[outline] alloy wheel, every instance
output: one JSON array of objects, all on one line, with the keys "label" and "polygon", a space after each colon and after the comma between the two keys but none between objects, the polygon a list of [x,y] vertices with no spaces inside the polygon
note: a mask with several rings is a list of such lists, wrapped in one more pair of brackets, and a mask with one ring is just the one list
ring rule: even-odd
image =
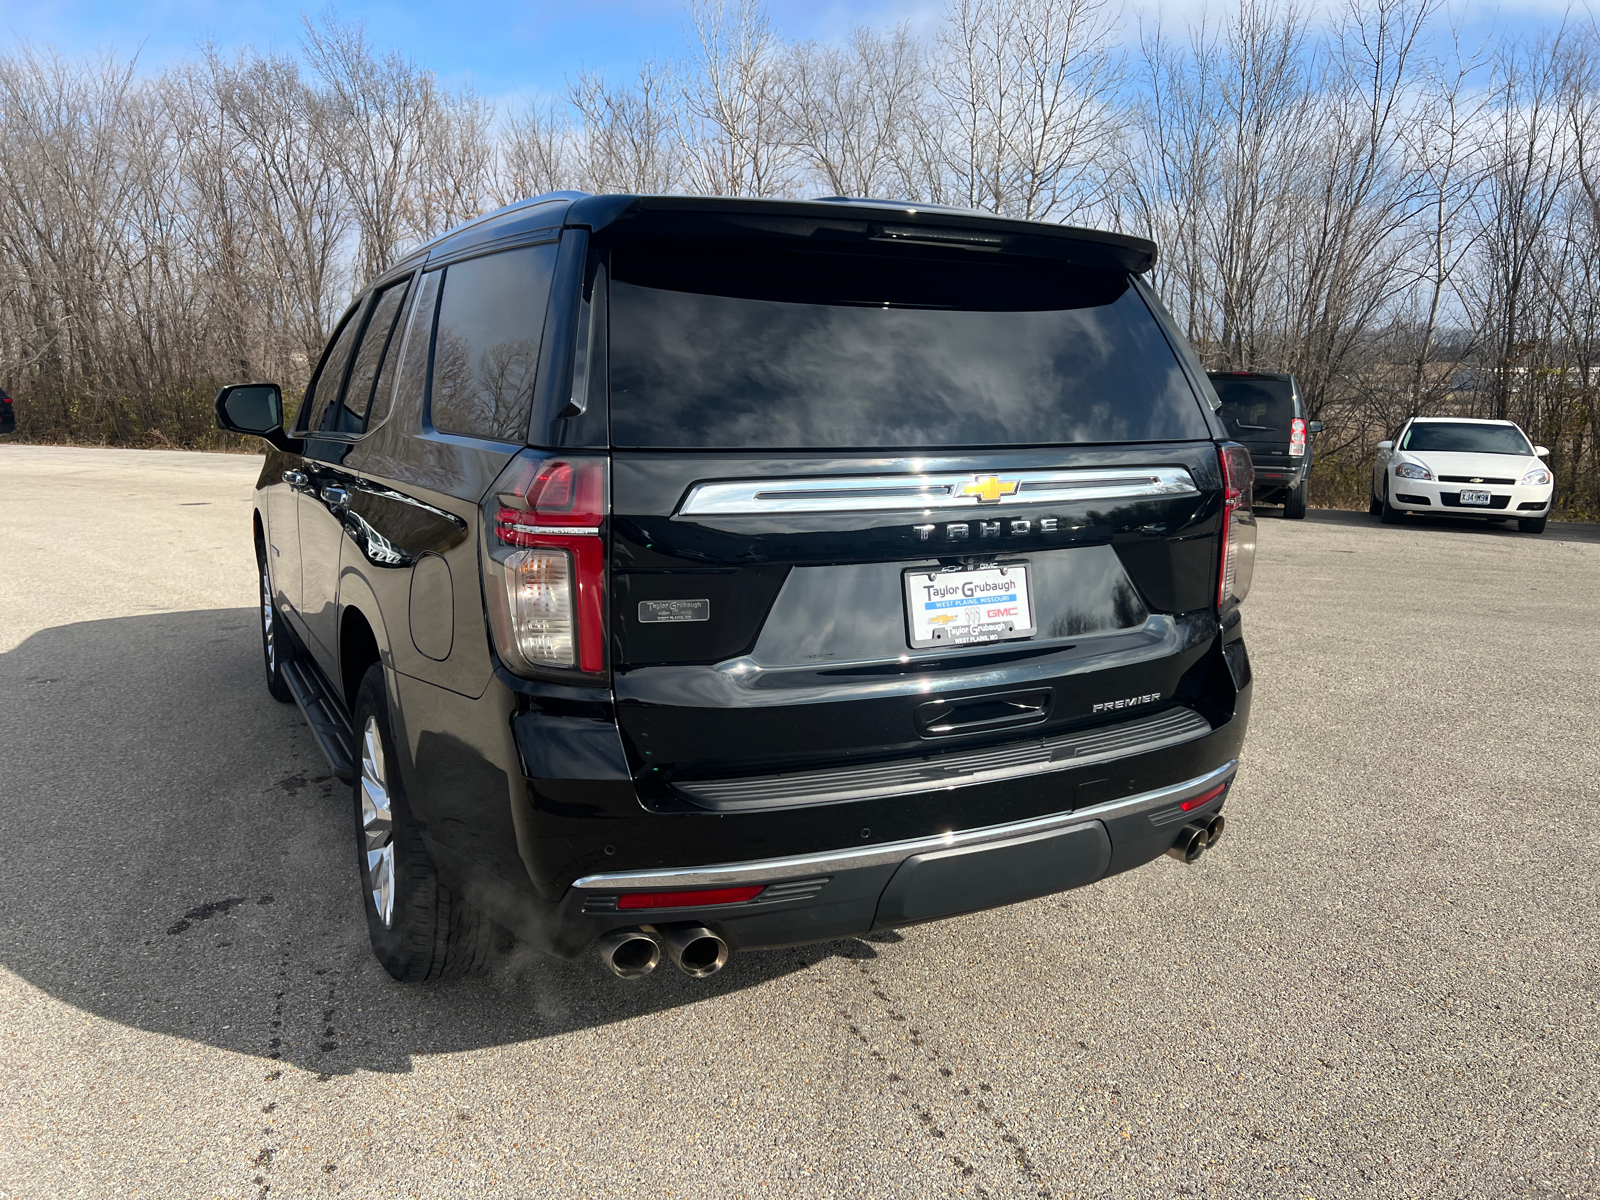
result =
[{"label": "alloy wheel", "polygon": [[275,634],[275,614],[268,573],[264,565],[260,571],[261,585],[261,610],[268,674],[275,674],[277,669]]},{"label": "alloy wheel", "polygon": [[394,854],[391,798],[387,785],[384,750],[376,716],[368,716],[363,733],[361,776],[359,786],[364,844],[372,902],[378,918],[386,928],[392,926],[394,914]]}]

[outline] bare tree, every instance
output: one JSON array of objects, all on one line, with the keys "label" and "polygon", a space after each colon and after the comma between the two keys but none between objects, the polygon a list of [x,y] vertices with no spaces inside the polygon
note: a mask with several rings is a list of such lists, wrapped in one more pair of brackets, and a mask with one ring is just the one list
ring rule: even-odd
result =
[{"label": "bare tree", "polygon": [[785,194],[794,181],[793,155],[784,137],[784,65],[782,48],[758,0],[690,0],[690,54],[677,68],[680,108],[677,125],[683,185],[692,192],[717,195],[768,197]]},{"label": "bare tree", "polygon": [[792,48],[782,96],[787,138],[811,173],[834,195],[861,197],[893,195],[907,196],[918,190],[915,171],[907,171],[908,141],[916,136],[915,114],[926,102],[927,85],[923,54],[904,24],[885,35],[858,26],[842,46],[810,42]]}]

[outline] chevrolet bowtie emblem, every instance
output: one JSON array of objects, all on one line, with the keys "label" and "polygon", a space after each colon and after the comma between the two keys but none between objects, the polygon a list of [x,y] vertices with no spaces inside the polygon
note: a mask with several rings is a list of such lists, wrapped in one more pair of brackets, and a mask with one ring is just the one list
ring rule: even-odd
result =
[{"label": "chevrolet bowtie emblem", "polygon": [[975,481],[966,484],[960,495],[977,497],[981,503],[998,503],[1001,497],[1013,495],[1018,491],[1019,480],[1002,480],[997,475],[979,476]]}]

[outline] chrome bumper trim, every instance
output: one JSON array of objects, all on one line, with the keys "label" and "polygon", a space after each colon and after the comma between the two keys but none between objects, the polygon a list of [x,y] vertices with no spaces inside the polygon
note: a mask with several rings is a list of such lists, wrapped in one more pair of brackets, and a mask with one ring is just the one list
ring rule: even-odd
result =
[{"label": "chrome bumper trim", "polygon": [[1232,779],[1239,761],[1231,760],[1218,769],[1185,782],[1076,810],[1000,825],[944,833],[899,842],[783,858],[683,868],[618,872],[585,876],[575,880],[573,887],[585,890],[647,888],[664,890],[752,883],[898,863],[914,855],[924,852],[996,842],[1134,814],[1170,804]]}]

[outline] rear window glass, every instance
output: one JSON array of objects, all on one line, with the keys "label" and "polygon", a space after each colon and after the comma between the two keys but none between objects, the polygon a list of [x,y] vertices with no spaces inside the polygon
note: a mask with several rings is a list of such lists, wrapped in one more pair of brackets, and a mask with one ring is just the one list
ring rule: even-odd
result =
[{"label": "rear window glass", "polygon": [[1210,379],[1221,401],[1219,412],[1231,436],[1240,441],[1260,440],[1266,435],[1283,435],[1273,440],[1287,440],[1294,413],[1292,385],[1287,381],[1264,380],[1212,375]]},{"label": "rear window glass", "polygon": [[696,247],[624,243],[614,249],[609,329],[612,440],[615,446],[742,449],[930,447],[1206,439],[1210,435],[1198,401],[1153,315],[1125,275],[1038,261],[982,256],[796,252],[743,243]]},{"label": "rear window glass", "polygon": [[526,439],[532,392],[556,252],[555,242],[468,259],[446,267],[434,346],[430,403],[431,424],[440,431],[520,443]]},{"label": "rear window glass", "polygon": [[1462,422],[1429,422],[1413,424],[1403,440],[1400,449],[1410,451],[1485,453],[1530,456],[1533,450],[1524,434],[1518,428],[1508,425],[1481,425]]}]

